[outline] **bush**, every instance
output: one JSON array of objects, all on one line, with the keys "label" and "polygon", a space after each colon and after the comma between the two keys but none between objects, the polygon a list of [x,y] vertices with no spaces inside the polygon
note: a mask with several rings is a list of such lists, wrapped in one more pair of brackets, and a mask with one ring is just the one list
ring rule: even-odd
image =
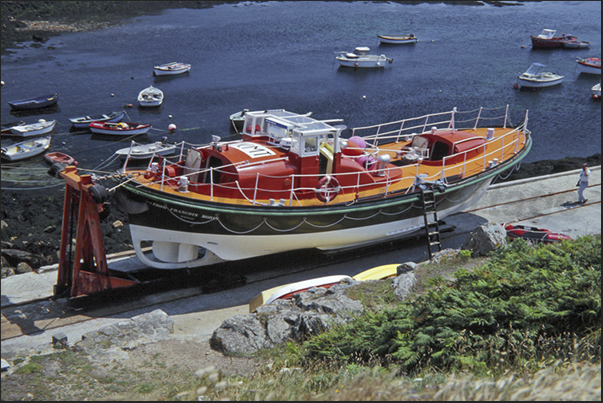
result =
[{"label": "bush", "polygon": [[418,372],[429,366],[439,370],[469,370],[479,373],[488,370],[504,371],[510,368],[537,369],[541,360],[592,361],[600,360],[601,268],[600,236],[594,237],[589,236],[572,241],[533,247],[520,238],[495,254],[487,263],[470,271],[461,269],[455,273],[455,280],[430,289],[424,294],[399,304],[396,308],[364,315],[349,325],[318,336],[305,343],[308,358],[337,359],[344,362],[368,362],[379,357],[383,363],[396,363],[409,372]]}]

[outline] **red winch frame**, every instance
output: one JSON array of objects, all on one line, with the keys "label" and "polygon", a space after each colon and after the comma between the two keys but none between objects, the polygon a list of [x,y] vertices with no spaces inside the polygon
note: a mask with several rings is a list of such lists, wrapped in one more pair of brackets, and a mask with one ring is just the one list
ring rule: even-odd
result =
[{"label": "red winch frame", "polygon": [[[68,166],[57,172],[56,176],[65,179],[65,195],[57,283],[54,287],[54,297],[60,297],[67,296],[73,298],[136,285],[139,281],[112,276],[107,264],[103,236],[100,225],[100,213],[104,210],[102,203],[96,202],[90,192],[90,188],[95,186],[90,175],[78,175],[76,166]],[[72,262],[72,244],[71,233],[72,229],[76,229],[75,249]]]}]

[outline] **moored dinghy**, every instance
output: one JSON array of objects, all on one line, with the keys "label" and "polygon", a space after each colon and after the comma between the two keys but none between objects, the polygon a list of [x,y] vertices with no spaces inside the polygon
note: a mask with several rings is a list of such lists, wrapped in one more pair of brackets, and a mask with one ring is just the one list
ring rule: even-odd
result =
[{"label": "moored dinghy", "polygon": [[54,105],[58,102],[59,97],[59,93],[55,93],[21,100],[11,101],[8,102],[12,110],[26,110],[43,108],[48,107]]},{"label": "moored dinghy", "polygon": [[159,106],[163,103],[164,97],[164,93],[160,89],[155,87],[151,85],[141,91],[138,96],[138,102],[141,107],[155,107]]},{"label": "moored dinghy", "polygon": [[[450,111],[352,129],[352,136],[346,139],[340,134],[346,127],[329,125],[338,119],[319,120],[284,110],[247,111],[241,140],[223,142],[217,136],[206,146],[193,145],[175,161],[164,160],[145,169],[124,165],[112,179],[118,182],[117,193],[127,210],[133,246],[142,262],[158,269],[186,268],[309,248],[335,250],[400,239],[425,227],[426,202],[433,196],[440,220],[477,202],[497,175],[514,168],[528,153],[532,143],[526,117],[518,128],[507,128],[508,110],[482,108],[468,112]],[[145,253],[142,245],[152,243],[152,254]]]},{"label": "moored dinghy", "polygon": [[408,35],[378,35],[379,40],[381,44],[413,44],[419,41],[416,36],[412,33]]},{"label": "moored dinghy", "polygon": [[14,126],[11,129],[11,136],[26,137],[37,136],[51,132],[55,128],[56,120],[47,121],[43,119],[39,119],[39,121],[34,123]]},{"label": "moored dinghy", "polygon": [[546,65],[539,63],[532,63],[532,64],[527,71],[518,76],[518,87],[535,88],[543,88],[561,84],[564,79],[564,76],[551,72],[545,72]]},{"label": "moored dinghy", "polygon": [[125,116],[126,112],[122,110],[123,111],[116,111],[105,114],[89,115],[69,119],[73,126],[73,127],[83,129],[88,129],[90,124],[95,121],[112,122],[118,122],[122,120]]},{"label": "moored dinghy", "polygon": [[601,59],[596,57],[588,57],[584,58],[577,58],[576,63],[577,61],[577,67],[580,74],[585,73],[583,74],[588,74],[601,75]]},{"label": "moored dinghy", "polygon": [[130,122],[92,122],[89,126],[90,130],[94,133],[99,134],[113,135],[120,136],[128,136],[144,134],[148,132],[151,128],[151,124],[136,123]]},{"label": "moored dinghy", "polygon": [[1,158],[11,161],[17,161],[36,156],[43,153],[49,148],[51,140],[51,136],[49,135],[43,137],[33,138],[7,146],[2,146],[1,151]]},{"label": "moored dinghy", "polygon": [[154,67],[153,76],[175,75],[182,74],[188,72],[191,68],[191,64],[186,63],[174,62],[164,64],[155,66]]},{"label": "moored dinghy", "polygon": [[131,146],[117,150],[114,154],[118,155],[121,159],[147,159],[156,156],[164,156],[173,154],[176,150],[179,144],[172,143],[168,143],[166,137],[162,141],[158,141],[150,144],[142,144],[132,141]]},{"label": "moored dinghy", "polygon": [[77,161],[75,161],[74,157],[71,156],[65,153],[57,151],[58,152],[52,152],[44,154],[44,157],[47,162],[51,164],[56,163],[60,163],[67,166],[68,165],[77,165]]}]

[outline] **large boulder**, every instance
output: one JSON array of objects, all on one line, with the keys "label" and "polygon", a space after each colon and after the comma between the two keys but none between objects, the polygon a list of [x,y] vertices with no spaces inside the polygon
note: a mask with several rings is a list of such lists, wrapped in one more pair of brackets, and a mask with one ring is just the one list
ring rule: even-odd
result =
[{"label": "large boulder", "polygon": [[211,348],[226,354],[236,354],[247,355],[261,349],[272,348],[290,340],[302,340],[313,334],[319,334],[335,324],[342,323],[360,313],[364,310],[364,306],[358,301],[350,299],[345,293],[345,289],[350,286],[359,283],[355,281],[349,284],[339,284],[327,289],[319,287],[297,294],[290,300],[277,300],[270,304],[261,306],[253,314],[239,315],[224,321],[220,327],[213,332],[210,342]]},{"label": "large boulder", "polygon": [[502,225],[493,223],[488,223],[481,225],[471,232],[460,249],[471,251],[471,257],[487,256],[491,252],[500,247],[504,247],[507,245],[506,232]]}]

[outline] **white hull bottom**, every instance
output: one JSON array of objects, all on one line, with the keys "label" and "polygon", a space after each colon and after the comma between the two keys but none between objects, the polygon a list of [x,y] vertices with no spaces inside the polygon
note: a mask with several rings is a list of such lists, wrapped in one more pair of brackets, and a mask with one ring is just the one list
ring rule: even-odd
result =
[{"label": "white hull bottom", "polygon": [[[317,248],[321,250],[334,250],[352,247],[358,247],[379,242],[385,242],[401,238],[424,227],[424,216],[419,216],[412,218],[383,224],[343,230],[308,234],[261,236],[237,236],[173,231],[136,225],[130,225],[132,241],[138,258],[146,265],[160,269],[177,269],[199,267],[224,262],[262,256],[300,249]],[[440,219],[457,213],[475,203],[483,196],[491,181],[486,181],[465,200],[446,210],[437,211]],[[153,242],[153,254],[144,254],[142,242]],[[205,249],[205,254],[199,258],[199,248]]]},{"label": "white hull bottom", "polygon": [[580,65],[579,68],[579,72],[581,73],[588,74],[601,75],[601,68],[592,67],[588,66]]}]

